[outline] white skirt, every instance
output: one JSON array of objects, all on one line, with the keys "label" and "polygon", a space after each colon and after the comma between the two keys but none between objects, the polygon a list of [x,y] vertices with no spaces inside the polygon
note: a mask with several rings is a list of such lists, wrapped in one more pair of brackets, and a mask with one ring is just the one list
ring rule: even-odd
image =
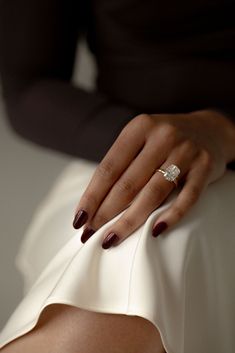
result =
[{"label": "white skirt", "polygon": [[235,172],[227,170],[223,177],[208,186],[192,209],[177,225],[155,238],[151,236],[152,227],[159,213],[170,205],[180,191],[176,187],[161,206],[152,212],[144,224],[118,246],[105,250],[101,246],[105,230],[122,215],[125,210],[105,224],[84,244],[80,240],[83,226],[77,230],[73,229],[72,224],[75,208],[95,169],[97,164],[84,159],[77,159],[69,165],[59,177],[50,193],[37,210],[22,243],[16,258],[16,265],[24,279],[24,297],[12,314],[0,335],[0,348],[34,328],[43,309],[53,303],[62,303],[97,312],[132,315],[136,315],[147,319],[154,324],[160,333],[163,344],[167,353],[235,353]]}]

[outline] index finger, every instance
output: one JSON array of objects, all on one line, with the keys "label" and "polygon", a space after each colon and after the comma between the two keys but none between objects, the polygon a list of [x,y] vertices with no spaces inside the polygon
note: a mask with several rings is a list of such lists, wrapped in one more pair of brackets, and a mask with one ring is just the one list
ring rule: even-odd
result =
[{"label": "index finger", "polygon": [[73,223],[74,228],[78,229],[92,218],[104,198],[112,186],[132,161],[138,154],[142,148],[145,142],[145,136],[143,132],[142,125],[137,122],[133,120],[126,125],[117,138],[105,156],[97,167],[85,191],[82,196],[76,209],[76,214]]}]

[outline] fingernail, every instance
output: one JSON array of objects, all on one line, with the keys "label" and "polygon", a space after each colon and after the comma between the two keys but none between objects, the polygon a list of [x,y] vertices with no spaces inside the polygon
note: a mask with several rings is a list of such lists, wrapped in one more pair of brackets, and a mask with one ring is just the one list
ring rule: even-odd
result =
[{"label": "fingernail", "polygon": [[168,227],[167,223],[165,222],[160,222],[153,228],[152,235],[152,236],[156,237]]},{"label": "fingernail", "polygon": [[119,239],[119,237],[113,232],[111,232],[111,233],[107,235],[107,236],[104,240],[102,244],[102,248],[105,249],[107,249],[111,247],[114,243],[115,241],[116,243]]},{"label": "fingernail", "polygon": [[83,232],[81,236],[81,242],[84,243],[95,233],[95,230],[91,229],[93,228],[86,227]]},{"label": "fingernail", "polygon": [[84,210],[80,210],[75,216],[73,223],[73,227],[76,229],[80,228],[81,226],[85,224],[88,218],[88,215],[86,211]]}]

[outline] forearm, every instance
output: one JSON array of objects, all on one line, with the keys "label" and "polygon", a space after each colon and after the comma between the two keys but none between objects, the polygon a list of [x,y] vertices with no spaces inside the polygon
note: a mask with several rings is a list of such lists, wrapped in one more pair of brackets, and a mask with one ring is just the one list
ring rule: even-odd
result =
[{"label": "forearm", "polygon": [[72,155],[89,159],[94,161],[98,161],[103,157],[114,141],[122,129],[136,114],[132,109],[110,102],[103,94],[96,92],[87,92],[77,87],[68,82],[52,79],[49,80],[43,79],[26,88],[20,95],[5,96],[6,107],[9,120],[14,130],[22,136],[40,145]]},{"label": "forearm", "polygon": [[97,161],[101,159],[104,154],[114,141],[115,137],[134,114],[131,109],[115,104],[99,93],[90,93],[73,86],[71,82],[74,65],[77,42],[83,32],[84,20],[87,15],[87,3],[78,1],[34,0],[15,1],[0,1],[0,70],[4,99],[9,120],[14,130],[26,138],[41,145],[63,152]]}]

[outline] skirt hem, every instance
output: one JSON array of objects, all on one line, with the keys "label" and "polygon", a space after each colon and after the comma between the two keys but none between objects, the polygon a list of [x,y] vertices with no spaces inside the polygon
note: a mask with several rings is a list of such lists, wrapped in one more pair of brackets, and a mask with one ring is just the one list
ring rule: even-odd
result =
[{"label": "skirt hem", "polygon": [[138,316],[143,318],[151,322],[157,329],[160,335],[162,343],[166,353],[174,353],[169,347],[168,343],[166,339],[166,335],[156,322],[152,318],[150,320],[151,314],[148,315],[142,311],[141,311],[136,308],[127,308],[126,310],[121,307],[112,307],[112,308],[104,306],[105,307],[100,307],[83,304],[76,305],[70,301],[61,298],[51,297],[44,304],[40,309],[38,314],[35,319],[29,322],[24,326],[17,330],[13,336],[4,339],[3,343],[0,345],[0,349],[1,349],[8,344],[13,341],[19,338],[28,333],[35,328],[44,309],[50,305],[55,304],[63,304],[73,306],[82,309],[96,312],[100,313],[117,314],[121,314],[133,316]]}]

